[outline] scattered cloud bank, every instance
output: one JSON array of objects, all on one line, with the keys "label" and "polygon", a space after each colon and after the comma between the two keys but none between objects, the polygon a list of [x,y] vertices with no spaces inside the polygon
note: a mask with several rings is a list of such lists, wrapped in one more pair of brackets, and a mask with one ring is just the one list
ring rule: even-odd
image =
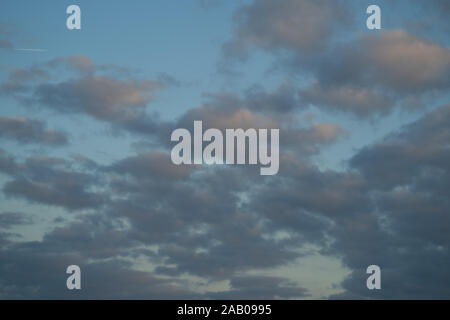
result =
[{"label": "scattered cloud bank", "polygon": [[[52,156],[51,149],[69,144],[68,133],[50,129],[45,121],[26,117],[0,117],[0,138],[15,141],[19,146],[30,144],[47,147],[48,153],[17,154],[13,151],[0,149],[0,172],[4,181],[1,187],[4,199],[24,202],[39,210],[35,213],[1,209],[0,214],[0,298],[154,298],[283,299],[312,297],[311,289],[289,276],[262,275],[257,273],[292,265],[314,253],[340,260],[349,273],[342,283],[336,283],[342,290],[325,298],[449,298],[450,278],[446,268],[450,263],[450,193],[450,105],[445,103],[428,111],[450,88],[450,49],[436,39],[401,29],[387,29],[376,34],[356,34],[349,38],[340,38],[336,29],[354,24],[350,5],[345,1],[284,0],[276,1],[257,0],[236,9],[232,38],[223,46],[225,57],[245,63],[254,51],[262,51],[274,57],[290,75],[306,74],[309,78],[300,86],[294,81],[285,81],[271,90],[255,85],[240,93],[225,90],[206,94],[202,106],[191,106],[177,118],[164,120],[153,107],[154,98],[167,87],[178,88],[181,82],[165,72],[150,80],[123,66],[97,63],[85,55],[61,57],[24,67],[6,66],[6,78],[0,84],[0,94],[31,110],[37,107],[63,115],[84,117],[154,143],[107,165],[82,155]],[[280,170],[276,176],[264,177],[252,166],[174,166],[170,160],[170,132],[176,128],[191,128],[194,120],[202,120],[205,128],[280,128]],[[337,123],[303,120],[297,116],[312,106],[330,114],[336,112],[365,121],[376,116],[381,119],[397,109],[422,111],[418,120],[403,126],[380,140],[354,151],[343,170],[320,169],[315,158],[325,148],[356,132]],[[15,230],[35,223],[35,218],[48,208],[58,209],[64,219],[48,228],[39,241],[26,241],[16,237]],[[83,269],[83,292],[78,295],[64,289],[68,261]],[[382,291],[368,291],[366,287],[366,267],[373,264],[382,266]],[[11,45],[0,28],[0,49]],[[447,2],[435,1],[435,9],[448,10]]]}]

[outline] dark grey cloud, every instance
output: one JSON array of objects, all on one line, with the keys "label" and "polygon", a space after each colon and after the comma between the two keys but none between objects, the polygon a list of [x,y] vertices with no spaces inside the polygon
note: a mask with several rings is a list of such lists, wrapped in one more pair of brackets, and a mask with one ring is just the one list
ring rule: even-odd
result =
[{"label": "dark grey cloud", "polygon": [[187,273],[218,279],[222,279],[239,270],[247,270],[252,267],[261,267],[274,266],[298,256],[283,244],[264,239],[264,229],[257,214],[240,210],[238,205],[239,199],[236,193],[251,186],[249,179],[256,180],[258,172],[243,174],[245,170],[226,169],[217,171],[213,169],[203,169],[188,178],[180,180],[167,179],[157,180],[146,174],[135,175],[133,180],[116,181],[114,186],[122,195],[126,195],[128,199],[116,202],[112,209],[115,215],[127,218],[132,227],[130,231],[130,237],[148,244],[160,244],[159,255],[164,258],[166,264],[177,266],[169,268],[162,266],[156,270],[160,273],[178,274]]},{"label": "dark grey cloud", "polygon": [[0,138],[7,138],[15,140],[21,143],[37,143],[39,144],[55,146],[67,144],[68,140],[67,136],[63,133],[55,130],[47,129],[45,123],[42,121],[26,118],[0,117]]},{"label": "dark grey cloud", "polygon": [[162,152],[150,152],[146,153],[143,153],[136,156],[127,158],[113,165],[111,169],[115,172],[124,174],[128,173],[136,177],[142,177],[144,176],[159,179],[182,179],[187,177],[194,167],[184,166],[178,166],[173,164],[170,158],[170,154]]},{"label": "dark grey cloud", "polygon": [[4,150],[0,148],[0,171],[7,174],[13,174],[19,171],[20,169],[20,165],[16,162],[14,157]]},{"label": "dark grey cloud", "polygon": [[3,151],[0,158],[0,170],[14,178],[5,183],[3,190],[7,196],[21,197],[33,202],[51,205],[61,206],[71,210],[91,208],[98,208],[106,201],[107,197],[103,194],[93,192],[88,189],[98,184],[96,175],[77,171],[70,166],[74,165],[69,161],[60,158],[42,157],[31,157],[23,162],[18,162],[9,154]]},{"label": "dark grey cloud", "polygon": [[[385,140],[381,141],[374,146],[370,146],[363,149],[350,160],[351,166],[358,169],[371,181],[372,185],[380,189],[385,189],[389,190],[396,186],[407,185],[413,182],[419,176],[433,173],[434,169],[448,170],[448,166],[450,154],[446,147],[448,139],[450,135],[448,124],[450,113],[450,109],[449,105],[445,105],[416,122],[403,128],[400,132],[388,136]],[[384,174],[389,171],[389,175]]]},{"label": "dark grey cloud", "polygon": [[[10,263],[24,263],[35,256],[29,253],[40,252],[41,256],[34,265],[43,279],[24,277],[17,281],[22,268],[8,269],[0,282],[5,297],[55,297],[63,289],[52,286],[66,278],[47,275],[43,270],[63,270],[68,261],[84,266],[88,291],[81,297],[139,297],[262,298],[300,298],[309,295],[302,285],[282,278],[249,275],[247,272],[285,265],[303,257],[300,249],[308,245],[316,245],[324,255],[340,257],[351,272],[342,284],[345,291],[337,298],[447,298],[449,293],[448,278],[445,267],[449,262],[448,250],[450,242],[447,219],[449,180],[446,142],[448,133],[449,106],[444,106],[378,143],[361,150],[349,162],[350,170],[341,172],[319,170],[309,160],[284,152],[279,174],[268,180],[246,167],[198,168],[187,174],[163,164],[166,153],[145,153],[130,157],[103,168],[97,164],[83,165],[84,170],[93,170],[109,176],[102,186],[107,189],[112,199],[92,215],[79,215],[75,221],[53,229],[40,241],[19,244],[8,240],[8,235],[2,234],[2,253]],[[182,277],[187,275],[201,276],[207,282],[230,280],[230,289],[200,294],[186,290]],[[382,267],[382,291],[367,291],[365,267],[376,263]],[[38,159],[8,163],[8,156],[3,154],[5,172],[15,172],[20,168],[40,167]],[[147,259],[156,267],[152,272],[135,271],[132,265],[120,261],[139,257]],[[142,278],[155,285],[149,290],[137,280]],[[64,163],[57,159],[46,159],[53,167]],[[273,235],[283,231],[288,237],[280,239]],[[396,152],[384,147],[393,142]],[[146,246],[156,246],[158,250],[144,250]],[[113,284],[109,284],[110,277],[118,277]],[[108,288],[108,295],[97,288]],[[404,164],[404,169],[393,161]]]},{"label": "dark grey cloud", "polygon": [[31,224],[32,223],[32,219],[27,215],[23,213],[19,212],[4,212],[0,213],[0,229],[9,229],[14,226],[19,225]]},{"label": "dark grey cloud", "polygon": [[[337,297],[346,297],[359,298],[374,297],[396,299],[400,298],[445,299],[450,295],[449,278],[446,266],[450,263],[449,248],[450,242],[448,226],[449,199],[449,168],[447,140],[450,116],[449,105],[441,107],[376,144],[363,149],[351,159],[350,165],[360,171],[364,176],[377,209],[370,212],[363,211],[352,221],[340,222],[340,228],[336,229],[336,242],[332,249],[344,254],[344,261],[352,269],[352,273],[344,282],[345,293]],[[365,269],[369,264],[379,264],[382,270],[384,288],[373,296],[364,288]]]},{"label": "dark grey cloud", "polygon": [[75,220],[62,226],[56,227],[50,232],[46,233],[40,245],[40,252],[51,254],[65,254],[68,250],[72,253],[88,259],[102,259],[122,257],[126,257],[131,255],[131,249],[139,243],[129,237],[123,221],[109,217],[101,213],[96,213],[82,216],[78,216]]},{"label": "dark grey cloud", "polygon": [[[301,286],[280,278],[261,278],[260,282],[241,274],[252,270],[278,267],[294,261],[302,255],[297,248],[312,242],[318,243],[317,236],[307,228],[314,227],[316,231],[323,227],[323,222],[304,216],[305,228],[291,233],[290,239],[280,240],[274,236],[277,232],[290,229],[265,212],[260,212],[247,197],[256,195],[258,187],[266,183],[257,170],[241,166],[217,168],[200,166],[180,167],[172,165],[168,151],[170,130],[181,127],[191,128],[194,120],[204,120],[204,127],[227,128],[281,128],[285,133],[281,143],[301,152],[304,158],[318,152],[322,146],[333,142],[344,133],[337,125],[315,123],[304,128],[285,115],[298,108],[297,90],[288,84],[283,85],[273,92],[266,92],[263,88],[253,87],[241,96],[221,93],[208,96],[204,106],[187,110],[180,118],[168,123],[146,116],[145,109],[153,89],[140,87],[140,80],[106,75],[86,57],[69,57],[55,60],[35,67],[34,72],[22,73],[26,90],[14,92],[19,95],[24,94],[33,102],[61,112],[85,114],[132,132],[153,134],[162,151],[140,152],[105,167],[79,154],[70,160],[53,158],[29,158],[22,163],[5,152],[0,156],[0,169],[14,179],[4,184],[4,193],[42,204],[55,205],[70,210],[91,209],[94,214],[77,217],[77,221],[64,223],[45,234],[43,240],[23,245],[44,253],[44,264],[56,255],[72,255],[82,260],[123,259],[142,256],[156,266],[154,272],[141,274],[149,278],[171,277],[176,284],[181,276],[198,276],[211,282],[233,279],[231,290],[222,293],[222,297],[250,297],[259,291],[258,298],[301,297],[307,293]],[[66,80],[48,81],[47,76],[52,78],[52,68],[66,68],[68,72],[75,72],[75,76]],[[118,276],[125,279],[129,273],[135,274],[130,265],[123,269],[118,267]],[[59,291],[45,284],[39,293],[45,297]],[[20,82],[19,75],[10,74],[10,82]],[[32,296],[24,283],[21,289],[25,296]],[[129,286],[136,296],[139,290],[132,281]],[[147,246],[158,246],[157,252],[142,248]],[[203,297],[216,296],[215,292],[207,292]],[[277,287],[269,293],[270,285]],[[161,287],[160,296],[166,296]],[[41,68],[49,73],[40,73]]]},{"label": "dark grey cloud", "polygon": [[[4,299],[187,299],[209,299],[213,298],[230,299],[250,299],[256,297],[260,299],[287,298],[295,298],[307,296],[306,290],[288,280],[276,277],[260,276],[241,276],[232,278],[230,282],[231,290],[222,292],[208,291],[202,294],[186,289],[187,285],[186,280],[174,277],[169,278],[159,276],[151,272],[133,269],[131,263],[124,260],[115,259],[96,262],[91,262],[76,254],[64,253],[54,253],[43,251],[36,251],[42,246],[34,243],[27,243],[23,244],[14,244],[7,248],[0,249],[0,256],[3,262],[0,266],[1,275],[0,282],[0,296]],[[69,263],[79,265],[82,271],[82,291],[69,291],[65,286],[67,276],[65,271]],[[31,273],[30,266],[34,267]]]},{"label": "dark grey cloud", "polygon": [[[199,177],[179,180],[155,178],[151,175],[128,173],[124,166],[133,162],[121,161],[120,165],[104,168],[115,172],[113,192],[122,199],[115,200],[102,214],[98,212],[91,215],[79,215],[75,221],[49,231],[41,241],[14,244],[10,243],[0,253],[8,257],[4,261],[11,265],[34,260],[35,276],[45,272],[46,276],[31,278],[20,273],[26,272],[18,266],[12,270],[4,270],[0,284],[2,295],[9,298],[56,297],[72,298],[77,297],[64,292],[64,263],[79,264],[83,271],[83,294],[78,297],[113,298],[179,298],[194,297],[207,298],[216,297],[217,292],[210,292],[200,295],[185,290],[184,280],[177,278],[183,274],[198,275],[209,281],[225,280],[237,272],[281,265],[296,258],[299,254],[288,248],[289,244],[264,238],[266,232],[260,216],[237,209],[238,197],[234,194],[251,186],[243,174],[245,170],[206,171]],[[260,282],[242,276],[232,281],[232,290],[223,292],[222,298],[252,297],[254,293],[259,291],[258,297],[268,299],[274,297],[299,297],[305,295],[305,289],[284,279],[262,277]],[[158,265],[154,273],[133,270],[132,265],[121,262],[117,258],[135,257],[142,255]],[[159,250],[155,252],[142,250],[142,245],[159,245]],[[149,279],[152,289],[142,287],[142,279]],[[108,258],[109,263],[93,262]],[[270,284],[276,285],[276,290],[269,291]],[[39,251],[39,259],[33,256]],[[54,285],[62,281],[62,287]],[[23,277],[16,282],[15,277]],[[143,174],[147,168],[141,168]],[[262,287],[267,290],[259,292]],[[258,176],[254,172],[253,179]],[[105,296],[106,289],[110,292]]]},{"label": "dark grey cloud", "polygon": [[280,277],[260,276],[238,276],[231,279],[230,281],[231,291],[221,292],[210,295],[215,299],[228,299],[231,297],[234,299],[288,299],[303,298],[308,296],[307,290],[286,279]]},{"label": "dark grey cloud", "polygon": [[[184,289],[184,282],[180,280],[160,278],[149,272],[139,271],[131,268],[130,263],[123,260],[116,260],[100,262],[90,262],[75,254],[65,254],[43,253],[36,250],[40,248],[28,244],[22,245],[17,244],[7,249],[0,250],[0,255],[2,262],[0,269],[2,276],[0,280],[0,296],[4,299],[137,299],[180,299],[184,297],[194,298],[199,296],[191,291]],[[82,271],[82,290],[77,292],[67,290],[66,285],[67,275],[65,271],[69,264],[79,265]]]}]

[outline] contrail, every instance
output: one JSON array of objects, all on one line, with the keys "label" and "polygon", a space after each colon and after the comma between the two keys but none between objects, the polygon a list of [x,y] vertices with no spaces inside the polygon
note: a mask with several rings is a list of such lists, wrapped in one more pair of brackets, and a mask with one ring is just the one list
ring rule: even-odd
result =
[{"label": "contrail", "polygon": [[13,50],[20,51],[27,51],[40,52],[44,52],[48,50],[46,49],[42,49],[26,48],[16,48]]}]

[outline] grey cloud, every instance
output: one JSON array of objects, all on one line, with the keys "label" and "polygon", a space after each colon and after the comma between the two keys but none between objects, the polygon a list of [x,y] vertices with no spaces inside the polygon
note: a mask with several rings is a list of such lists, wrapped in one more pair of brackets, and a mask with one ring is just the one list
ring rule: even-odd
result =
[{"label": "grey cloud", "polygon": [[17,172],[20,168],[20,164],[16,163],[15,158],[4,150],[0,148],[0,171],[7,174],[13,174]]},{"label": "grey cloud", "polygon": [[56,84],[40,84],[34,93],[36,100],[40,103],[60,111],[67,111],[77,113],[85,113],[98,119],[115,122],[122,121],[127,121],[138,118],[143,115],[143,110],[150,99],[148,95],[154,87],[154,83],[147,81],[125,81],[111,79],[101,76],[89,76],[74,80],[70,80]]},{"label": "grey cloud", "polygon": [[308,296],[307,290],[286,279],[280,277],[260,276],[239,276],[231,278],[230,282],[231,290],[229,291],[216,293],[210,295],[216,299],[294,299],[303,298]]},{"label": "grey cloud", "polygon": [[[69,210],[92,209],[93,214],[84,214],[47,232],[41,241],[15,243],[8,233],[0,233],[0,296],[7,298],[74,298],[64,287],[67,264],[80,264],[85,278],[82,298],[302,298],[309,294],[301,285],[283,278],[249,275],[253,272],[284,266],[303,257],[302,249],[314,244],[322,255],[339,258],[351,272],[342,285],[344,292],[337,298],[449,298],[449,230],[449,160],[448,148],[450,107],[444,106],[379,142],[361,149],[349,162],[348,171],[320,170],[308,158],[346,133],[337,124],[319,123],[304,127],[294,122],[292,113],[305,107],[299,97],[327,109],[344,110],[362,116],[389,112],[400,99],[447,88],[447,48],[401,31],[387,31],[376,36],[366,36],[312,58],[310,66],[298,65],[298,70],[310,71],[317,82],[299,91],[286,84],[271,92],[255,86],[240,95],[220,93],[208,96],[204,106],[190,109],[175,121],[167,123],[146,115],[146,108],[156,87],[136,78],[128,78],[122,70],[95,65],[86,57],[63,59],[27,72],[10,73],[10,81],[25,87],[10,87],[9,92],[34,98],[52,109],[83,114],[133,132],[154,134],[165,148],[172,128],[191,128],[194,120],[203,120],[206,127],[281,128],[285,133],[279,175],[263,178],[252,168],[241,166],[173,168],[165,151],[142,152],[104,166],[82,156],[69,160],[35,156],[22,162],[0,149],[0,171],[13,178],[4,185],[7,193],[41,203],[60,206]],[[288,9],[319,5],[326,2],[283,1],[280,10],[269,10],[277,5],[261,0],[241,9],[244,20],[238,23],[233,45],[252,45],[271,50],[288,49],[300,55],[321,47],[312,35],[330,35],[326,28],[306,31],[297,37],[288,26],[306,23],[315,26],[310,20],[292,22],[281,18],[292,16]],[[185,275],[195,275],[210,283],[229,279],[230,289],[202,294],[186,290]],[[367,291],[365,267],[378,263],[382,269],[382,291]],[[47,82],[53,67],[76,71],[73,78]],[[152,271],[137,271],[128,259],[148,259],[156,268]],[[2,218],[7,226],[23,222],[8,215]],[[274,236],[281,232],[288,236],[281,239]]]},{"label": "grey cloud", "polygon": [[271,226],[274,230],[283,230],[292,235],[296,235],[304,243],[313,243],[325,248],[335,227],[336,220],[353,220],[361,211],[370,212],[373,208],[368,192],[367,182],[357,173],[338,172],[328,171],[322,172],[308,162],[299,161],[293,157],[285,157],[279,161],[284,165],[280,167],[279,177],[269,185],[260,186],[251,195],[248,207],[269,219]]},{"label": "grey cloud", "polygon": [[286,82],[273,91],[267,91],[260,86],[255,85],[246,90],[241,97],[235,94],[225,92],[211,93],[206,95],[205,106],[213,106],[226,109],[227,108],[240,108],[247,109],[253,112],[270,115],[275,115],[277,116],[290,113],[297,109],[302,109],[302,106],[299,101],[297,91],[293,85]]},{"label": "grey cloud", "polygon": [[50,74],[44,69],[38,66],[32,66],[28,68],[6,68],[9,73],[7,80],[0,84],[0,92],[7,95],[11,95],[18,98],[24,94],[30,92],[30,84],[40,80],[47,80],[50,78]]},{"label": "grey cloud", "polygon": [[128,237],[128,232],[122,221],[107,216],[100,213],[83,216],[79,216],[74,222],[55,228],[44,236],[40,248],[40,252],[44,253],[63,254],[70,248],[70,252],[74,253],[85,258],[102,259],[124,256],[129,256],[133,247],[139,243]]},{"label": "grey cloud", "polygon": [[260,176],[257,172],[249,171],[242,168],[225,168],[221,169],[199,168],[195,173],[180,179],[161,179],[150,170],[150,175],[145,172],[147,166],[154,166],[151,162],[145,166],[135,165],[131,181],[123,174],[128,172],[122,165],[134,163],[138,158],[133,157],[129,160],[122,161],[112,167],[116,172],[124,175],[116,177],[112,186],[114,191],[122,194],[122,199],[117,201],[111,206],[112,214],[127,219],[131,226],[129,237],[146,244],[159,245],[159,255],[165,262],[155,270],[162,274],[176,275],[185,273],[198,275],[217,280],[226,278],[238,271],[248,270],[256,267],[261,268],[279,265],[297,257],[297,253],[289,249],[286,243],[265,239],[265,235],[271,231],[266,229],[258,215],[240,208],[238,193],[247,191]]},{"label": "grey cloud", "polygon": [[[231,290],[225,291],[208,291],[202,294],[187,289],[186,280],[174,277],[169,278],[160,276],[148,271],[139,271],[134,269],[131,263],[117,259],[96,262],[88,261],[84,257],[71,253],[57,253],[46,250],[45,243],[40,244],[32,243],[13,244],[9,247],[0,250],[0,257],[4,263],[0,264],[0,271],[2,275],[0,282],[0,297],[7,299],[188,299],[219,299],[248,299],[299,298],[307,296],[307,291],[299,285],[281,277],[257,276],[237,276],[230,279]],[[82,270],[82,292],[75,292],[65,289],[66,276],[65,270],[69,264],[75,264],[80,266]],[[32,264],[34,272],[29,272]],[[39,254],[35,253],[40,248],[45,250],[39,250]]]},{"label": "grey cloud", "polygon": [[42,121],[25,118],[0,117],[0,138],[6,138],[13,139],[21,143],[36,143],[55,146],[67,144],[68,140],[66,135],[56,130],[46,129],[45,123]]},{"label": "grey cloud", "polygon": [[157,79],[160,82],[165,85],[170,86],[178,87],[181,86],[181,82],[171,75],[167,73],[163,72],[162,72],[158,74]]},{"label": "grey cloud", "polygon": [[449,85],[448,78],[450,71],[450,49],[428,40],[415,37],[401,30],[381,33],[379,37],[370,36],[365,39],[364,44],[369,60],[369,68],[374,68],[373,77],[379,82],[386,83],[387,86],[392,86],[401,91],[425,90],[432,88],[438,88]]},{"label": "grey cloud", "polygon": [[[210,94],[204,106],[193,108],[184,113],[175,123],[173,128],[192,128],[194,120],[202,120],[204,128],[216,128],[223,130],[230,128],[241,128],[245,130],[249,128],[262,129],[280,129],[280,143],[285,150],[295,151],[303,156],[309,156],[313,154],[317,154],[322,147],[332,143],[343,137],[347,134],[346,130],[336,124],[330,123],[312,123],[311,125],[305,126],[293,117],[288,117],[288,113],[267,114],[263,104],[261,109],[257,109],[259,99],[268,98],[267,105],[274,108],[281,107],[288,105],[287,101],[292,101],[290,97],[283,99],[276,93],[275,95],[259,92],[257,93],[248,93],[242,98],[236,95],[225,93]],[[274,102],[272,105],[270,101]]]},{"label": "grey cloud", "polygon": [[322,49],[338,23],[340,27],[351,19],[345,7],[337,1],[322,0],[318,1],[304,0],[287,0],[279,1],[257,0],[238,9],[235,17],[236,23],[233,39],[224,45],[225,54],[244,57],[249,46],[254,46],[269,50],[288,49],[302,54],[317,50]]},{"label": "grey cloud", "polygon": [[87,75],[95,73],[99,66],[98,66],[88,57],[84,55],[71,55],[69,56],[56,58],[47,62],[45,65],[51,69],[64,68],[75,70],[81,74],[85,74]]},{"label": "grey cloud", "polygon": [[[37,64],[25,69],[12,69],[7,80],[1,84],[1,92],[14,98],[28,106],[38,104],[59,112],[88,115],[98,120],[104,121],[116,127],[143,134],[152,134],[166,126],[158,117],[157,112],[150,114],[146,113],[147,104],[152,101],[155,91],[166,85],[158,80],[141,79],[135,76],[128,69],[113,65],[97,65],[88,57],[81,55],[53,59],[45,63]],[[75,72],[75,76],[64,79],[55,76],[54,72],[63,68]]]},{"label": "grey cloud", "polygon": [[13,196],[22,197],[31,201],[45,204],[61,206],[71,210],[90,208],[99,208],[106,200],[105,195],[100,194],[89,191],[88,188],[96,184],[97,178],[91,174],[78,172],[70,168],[71,163],[63,159],[46,157],[30,157],[24,162],[18,162],[4,151],[0,161],[0,170],[14,178],[4,184],[3,191],[8,195]]},{"label": "grey cloud", "polygon": [[0,213],[0,229],[9,229],[14,226],[19,225],[31,224],[32,223],[32,219],[27,215],[23,213],[19,212],[4,212]]},{"label": "grey cloud", "polygon": [[8,49],[6,50],[14,49],[14,45],[11,39],[15,32],[16,27],[9,24],[4,23],[0,23],[0,49]]},{"label": "grey cloud", "polygon": [[359,116],[364,117],[374,113],[384,114],[391,110],[395,104],[396,100],[385,94],[376,92],[372,90],[355,86],[325,86],[316,83],[299,91],[303,101],[326,109],[338,111],[345,111],[354,113]]},{"label": "grey cloud", "polygon": [[[399,133],[388,136],[385,140],[378,143],[375,146],[367,147],[362,150],[349,161],[353,168],[357,168],[369,179],[373,185],[381,189],[390,189],[398,185],[407,185],[413,181],[418,175],[426,175],[433,172],[430,169],[437,168],[444,170],[448,170],[448,165],[450,158],[450,154],[445,146],[450,135],[448,124],[450,109],[449,105],[445,105],[416,122],[403,128]],[[389,171],[389,175],[385,174]]]},{"label": "grey cloud", "polygon": [[450,50],[446,47],[421,37],[412,35],[403,30],[386,30],[374,35],[363,35],[359,38],[349,43],[339,45],[327,52],[304,68],[304,62],[300,59],[296,68],[310,71],[317,78],[317,82],[301,89],[300,94],[302,100],[328,109],[345,111],[353,113],[359,116],[366,116],[374,114],[386,114],[395,107],[414,108],[412,103],[400,103],[405,99],[413,97],[416,101],[426,94],[442,91],[449,87],[450,63]]},{"label": "grey cloud", "polygon": [[377,35],[365,35],[354,44],[338,47],[331,54],[335,59],[325,60],[319,70],[319,78],[323,84],[341,84],[345,85],[363,83],[367,85],[378,85],[386,88],[391,87],[400,92],[423,91],[448,85],[447,77],[450,66],[450,53],[449,49],[436,43],[412,35],[403,30],[395,30],[391,31],[383,31]]},{"label": "grey cloud", "polygon": [[11,41],[10,41],[6,39],[0,39],[0,49],[13,49],[14,47]]},{"label": "grey cloud", "polygon": [[[352,270],[351,275],[344,281],[343,286],[347,291],[336,297],[406,299],[447,299],[450,293],[448,273],[445,271],[450,262],[449,249],[450,243],[448,213],[450,203],[448,199],[449,182],[449,167],[447,142],[449,123],[449,106],[445,105],[399,131],[390,135],[383,141],[363,149],[350,161],[350,165],[358,170],[363,174],[375,205],[376,210],[355,216],[353,221],[338,221],[339,225],[335,232],[336,242],[331,249],[344,254],[344,261]],[[384,289],[377,293],[369,294],[364,286],[365,268],[371,264],[381,265]]]},{"label": "grey cloud", "polygon": [[[101,262],[90,262],[75,254],[38,253],[35,247],[28,247],[29,243],[24,245],[16,245],[7,249],[0,250],[0,255],[2,262],[0,269],[2,276],[0,280],[0,296],[4,299],[138,299],[179,299],[187,297],[194,298],[199,296],[185,288],[182,280],[166,279],[158,277],[149,272],[134,270],[131,265],[123,260],[113,260]],[[68,291],[65,285],[67,277],[66,268],[72,264],[80,265],[82,272],[82,292]],[[29,266],[33,266],[32,273]]]},{"label": "grey cloud", "polygon": [[[448,129],[448,105],[439,109],[387,138],[383,142],[361,150],[350,162],[350,171],[321,171],[305,159],[283,152],[279,174],[268,181],[245,167],[199,168],[192,174],[179,176],[157,163],[165,156],[157,153],[139,154],[104,168],[91,164],[83,169],[113,173],[106,184],[112,199],[93,216],[80,216],[78,221],[53,229],[41,241],[21,245],[2,240],[12,251],[2,251],[12,261],[24,262],[25,253],[38,251],[44,253],[36,267],[46,268],[46,263],[59,255],[62,261],[78,261],[83,265],[85,259],[96,259],[86,267],[93,285],[112,290],[108,295],[92,289],[85,297],[145,296],[149,297],[290,298],[303,297],[308,294],[301,286],[280,278],[247,276],[242,273],[281,266],[302,257],[301,249],[308,245],[315,244],[323,255],[340,257],[352,273],[342,284],[345,291],[338,298],[408,298],[427,297],[444,298],[448,296],[448,277],[443,266],[449,265],[447,215],[448,209],[448,165],[446,145]],[[2,279],[2,294],[11,297],[23,295],[32,296],[33,291],[45,298],[60,290],[52,287],[57,278],[48,279],[50,283],[37,290],[38,280],[14,280],[19,274],[9,270],[8,278]],[[181,275],[197,275],[210,282],[229,280],[231,289],[200,295],[179,288]],[[153,272],[135,273],[131,265],[111,264],[104,265],[106,275],[102,276],[94,271],[100,260],[132,257],[143,255],[157,267]],[[371,264],[378,264],[382,267],[383,291],[367,292],[365,268]],[[65,165],[61,159],[31,159],[24,162],[5,165],[5,172],[15,172],[16,168],[38,168],[42,162],[56,166]],[[155,282],[155,291],[150,291],[130,280],[136,276]],[[374,158],[370,156],[386,152],[382,145],[396,142],[398,153]],[[397,167],[389,167],[389,161],[409,164],[401,175],[396,175]],[[273,237],[279,231],[290,235],[286,240]],[[144,251],[141,246],[158,246],[158,251]],[[115,284],[106,283],[112,274],[119,279]],[[126,290],[115,292],[116,284],[121,284]],[[15,290],[9,285],[13,280],[17,286]],[[64,251],[71,255],[61,256]],[[8,157],[3,155],[6,164]]]},{"label": "grey cloud", "polygon": [[[97,207],[102,204],[102,199],[100,199],[95,195],[85,191],[83,185],[73,181],[65,183],[61,181],[48,183],[44,182],[39,182],[26,179],[17,179],[6,183],[3,190],[8,195],[22,197],[28,200],[45,204],[62,206],[72,210]],[[68,175],[64,178],[74,178],[72,175]],[[77,194],[77,198],[73,196]]]},{"label": "grey cloud", "polygon": [[195,120],[202,120],[205,128],[209,127],[224,130],[227,128],[240,128],[244,129],[253,128],[279,128],[279,122],[269,117],[256,113],[244,108],[237,108],[232,106],[228,108],[212,107],[199,107],[188,110],[178,121],[176,125],[181,128],[192,128]]},{"label": "grey cloud", "polygon": [[182,166],[177,166],[172,163],[170,158],[170,154],[161,152],[149,152],[147,153],[143,153],[136,156],[127,158],[119,162],[112,166],[111,170],[120,173],[128,173],[136,177],[153,177],[157,179],[182,179],[187,177],[194,167]]},{"label": "grey cloud", "polygon": [[289,244],[279,243],[271,239],[264,239],[265,228],[259,216],[243,212],[229,213],[227,217],[228,221],[223,218],[211,225],[210,238],[208,242],[203,241],[199,247],[207,251],[199,252],[192,248],[177,244],[161,247],[160,254],[167,257],[166,263],[177,265],[172,271],[181,273],[185,272],[201,276],[206,276],[216,280],[225,279],[237,272],[247,271],[255,268],[259,269],[279,266],[296,259],[300,254],[289,248]]}]

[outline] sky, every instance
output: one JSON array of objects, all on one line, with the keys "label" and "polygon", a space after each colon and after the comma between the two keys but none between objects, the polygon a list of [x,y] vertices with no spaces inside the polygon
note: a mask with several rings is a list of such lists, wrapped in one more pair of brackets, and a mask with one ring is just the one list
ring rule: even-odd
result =
[{"label": "sky", "polygon": [[[112,1],[44,1],[6,0],[0,3],[0,299],[448,299],[450,295],[450,146],[450,41],[449,2],[445,0],[418,1],[272,0]],[[280,167],[277,175],[264,176],[252,165],[174,165],[171,160],[171,132],[178,127],[192,130],[194,120],[202,120],[205,128],[276,128],[280,130]],[[77,264],[82,270],[82,290],[66,289],[66,267]],[[380,7],[382,30],[368,30],[366,8],[374,3]],[[81,30],[68,30],[66,8],[74,3],[81,8]],[[382,290],[367,290],[367,266],[380,265]]]}]

